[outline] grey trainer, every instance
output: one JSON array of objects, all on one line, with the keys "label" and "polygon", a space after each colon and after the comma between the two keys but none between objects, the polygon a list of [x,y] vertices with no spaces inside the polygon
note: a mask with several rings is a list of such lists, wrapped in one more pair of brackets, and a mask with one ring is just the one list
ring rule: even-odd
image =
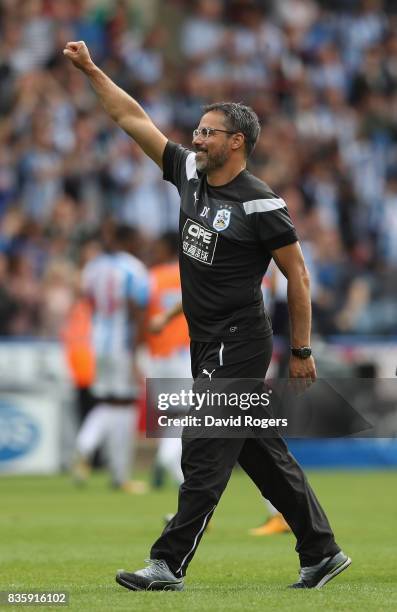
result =
[{"label": "grey trainer", "polygon": [[137,591],[146,590],[182,591],[184,588],[184,583],[183,578],[178,578],[173,574],[164,560],[149,559],[144,561],[149,565],[145,568],[132,573],[122,570],[117,570],[116,578],[116,582],[122,586],[131,590]]},{"label": "grey trainer", "polygon": [[326,584],[350,566],[351,562],[351,559],[341,551],[331,557],[326,557],[320,562],[314,566],[302,567],[300,571],[300,579],[289,587],[298,589],[307,588],[313,588],[320,589]]}]

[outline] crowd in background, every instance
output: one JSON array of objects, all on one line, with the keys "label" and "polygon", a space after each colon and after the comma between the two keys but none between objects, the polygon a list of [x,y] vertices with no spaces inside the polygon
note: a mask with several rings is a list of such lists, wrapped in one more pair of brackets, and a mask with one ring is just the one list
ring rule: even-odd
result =
[{"label": "crowd in background", "polygon": [[141,259],[150,266],[153,242],[162,232],[177,229],[179,199],[175,188],[162,180],[161,172],[104,113],[86,79],[61,53],[68,40],[85,40],[96,63],[123,88],[137,98],[161,130],[173,140],[189,146],[204,104],[222,100],[236,100],[251,105],[259,116],[263,130],[248,167],[286,201],[302,242],[312,277],[315,330],[319,333],[397,333],[394,285],[397,268],[397,12],[393,4],[379,0],[346,0],[338,2],[307,0],[166,0],[152,3],[152,16],[148,18],[143,1],[27,0],[0,0],[0,335],[55,337],[75,296],[79,268],[102,247],[96,240],[99,231],[117,222],[135,226],[141,232]]}]

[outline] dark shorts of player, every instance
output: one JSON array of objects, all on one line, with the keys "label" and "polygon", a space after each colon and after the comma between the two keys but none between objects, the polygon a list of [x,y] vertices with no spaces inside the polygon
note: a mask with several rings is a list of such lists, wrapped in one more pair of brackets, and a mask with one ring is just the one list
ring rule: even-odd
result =
[{"label": "dark shorts of player", "polygon": [[[267,498],[281,512],[295,534],[297,541],[296,548],[302,566],[314,565],[326,556],[332,556],[340,550],[334,539],[333,533],[323,510],[299,465],[291,454],[282,438],[278,435],[273,438],[253,437],[226,438],[212,437],[187,437],[184,432],[182,436],[182,456],[181,465],[185,480],[179,490],[178,511],[151,549],[151,559],[165,559],[175,576],[184,576],[209,521],[230,478],[234,466],[238,463],[256,485],[263,497]],[[229,378],[264,378],[270,361],[272,338],[268,337],[244,343],[194,342],[191,347],[192,369],[196,384],[200,379],[212,377]],[[241,517],[241,528],[246,529],[244,513]]]}]

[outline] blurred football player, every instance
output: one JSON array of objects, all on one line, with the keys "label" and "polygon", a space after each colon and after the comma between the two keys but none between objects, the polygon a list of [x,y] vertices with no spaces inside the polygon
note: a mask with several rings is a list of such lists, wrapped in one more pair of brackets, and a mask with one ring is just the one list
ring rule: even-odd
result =
[{"label": "blurred football player", "polygon": [[[189,340],[187,324],[182,312],[180,278],[178,260],[178,234],[171,232],[166,232],[156,242],[154,248],[154,258],[157,264],[151,270],[151,293],[148,311],[149,323],[149,333],[146,338],[150,353],[150,366],[148,374],[151,379],[150,388],[155,394],[157,386],[159,392],[164,391],[164,379],[191,379]],[[181,466],[181,428],[167,429],[160,441],[155,461],[153,476],[153,485],[158,488],[163,484],[165,472],[169,473],[175,482],[179,485],[184,481]],[[174,407],[174,411],[179,413],[187,408],[179,407]]]},{"label": "blurred football player", "polygon": [[136,404],[140,391],[140,375],[135,358],[135,349],[142,340],[145,310],[149,299],[149,279],[147,270],[141,261],[131,253],[136,251],[137,233],[132,227],[117,226],[106,251],[87,264],[82,273],[83,289],[91,304],[93,313],[92,333],[96,365],[96,375],[92,390],[95,401],[95,406],[83,423],[77,438],[78,461],[73,472],[78,482],[84,480],[89,472],[90,461],[98,447],[105,445],[112,486],[133,493],[145,492],[145,483],[130,481],[133,445],[138,419]]}]

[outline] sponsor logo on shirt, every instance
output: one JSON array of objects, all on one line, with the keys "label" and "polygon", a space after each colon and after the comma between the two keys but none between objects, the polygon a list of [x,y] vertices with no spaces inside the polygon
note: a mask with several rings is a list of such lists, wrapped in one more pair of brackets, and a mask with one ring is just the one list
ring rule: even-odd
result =
[{"label": "sponsor logo on shirt", "polygon": [[226,230],[230,223],[231,213],[231,211],[226,209],[222,209],[217,211],[216,215],[213,222],[213,226],[217,231],[221,231]]},{"label": "sponsor logo on shirt", "polygon": [[184,254],[190,257],[208,265],[212,265],[213,260],[218,237],[216,233],[204,227],[200,224],[190,219],[187,219],[182,231],[182,246]]}]

